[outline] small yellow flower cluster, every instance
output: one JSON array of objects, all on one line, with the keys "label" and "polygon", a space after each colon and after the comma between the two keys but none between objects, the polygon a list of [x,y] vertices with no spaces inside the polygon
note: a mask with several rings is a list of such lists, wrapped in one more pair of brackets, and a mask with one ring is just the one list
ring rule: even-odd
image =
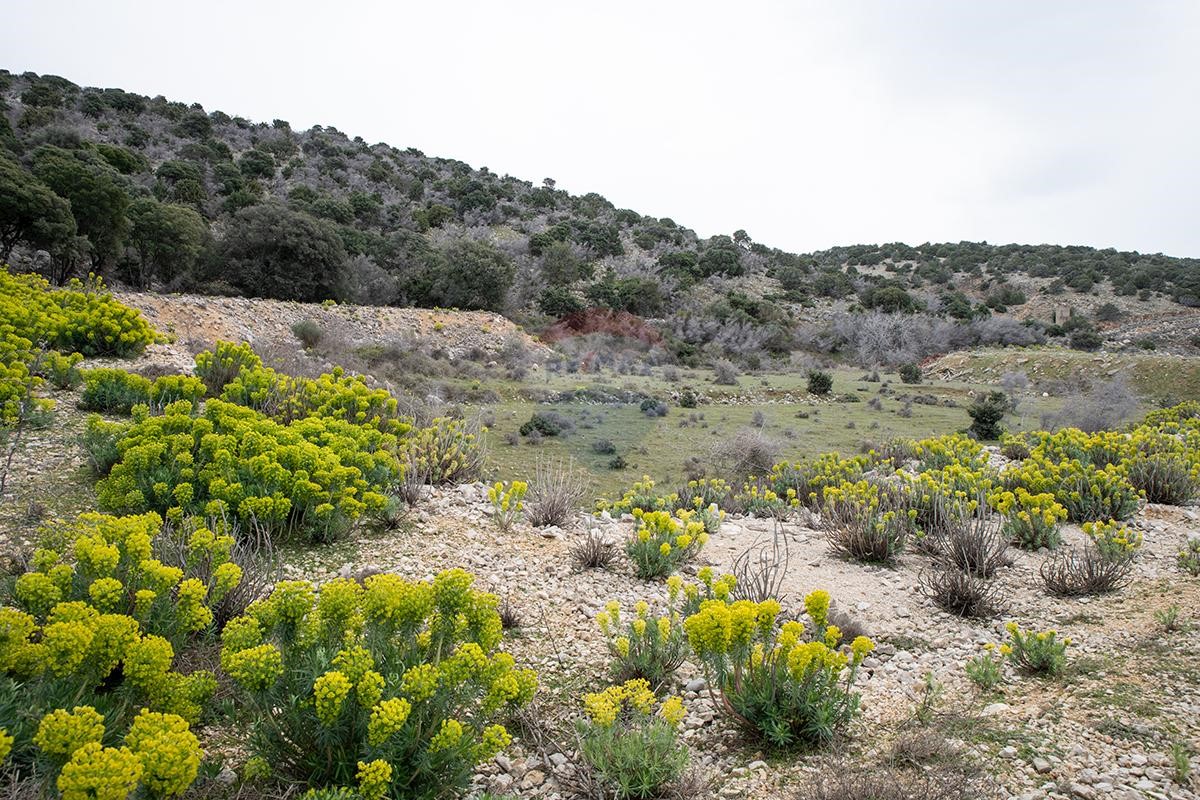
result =
[{"label": "small yellow flower cluster", "polygon": [[1103,557],[1110,560],[1119,561],[1132,557],[1143,544],[1143,535],[1138,531],[1128,527],[1115,520],[1104,522],[1085,522],[1082,526],[1084,533],[1089,536]]},{"label": "small yellow flower cluster", "polygon": [[675,516],[666,511],[648,511],[635,510],[636,527],[626,543],[626,552],[634,563],[639,577],[650,578],[669,574],[694,557],[709,539],[709,533],[697,513],[687,509],[680,509]]},{"label": "small yellow flower cluster", "polygon": [[492,517],[498,528],[503,532],[509,532],[521,517],[524,507],[523,500],[528,489],[527,483],[523,481],[513,481],[508,483],[498,482],[488,488],[488,497],[492,507]]},{"label": "small yellow flower cluster", "polygon": [[1066,665],[1066,649],[1072,643],[1068,637],[1059,638],[1056,631],[1052,630],[1038,632],[1021,629],[1014,621],[1005,625],[1009,637],[1001,651],[1012,663],[1029,673],[1053,676],[1061,673]]},{"label": "small yellow flower cluster", "polygon": [[601,727],[608,727],[614,725],[622,715],[633,714],[648,716],[654,713],[655,706],[659,705],[659,715],[673,727],[677,726],[686,713],[680,698],[672,696],[667,698],[660,704],[649,683],[642,679],[634,679],[621,684],[608,687],[602,692],[584,694],[582,699],[585,712],[592,723]]},{"label": "small yellow flower cluster", "polygon": [[1067,509],[1057,502],[1054,494],[1048,492],[1033,494],[1022,486],[1016,486],[1013,491],[1003,490],[995,492],[989,498],[990,505],[1004,517],[1004,530],[1009,539],[1025,549],[1054,548],[1060,542],[1059,525],[1067,516]]},{"label": "small yellow flower cluster", "polygon": [[390,763],[381,759],[377,759],[370,762],[358,762],[358,770],[357,774],[359,793],[364,800],[381,800],[387,794],[393,771]]}]

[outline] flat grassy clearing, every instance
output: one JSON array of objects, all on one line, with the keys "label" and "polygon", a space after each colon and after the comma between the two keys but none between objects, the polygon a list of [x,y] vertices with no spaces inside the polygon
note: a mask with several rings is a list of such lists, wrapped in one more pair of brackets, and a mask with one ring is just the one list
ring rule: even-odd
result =
[{"label": "flat grassy clearing", "polygon": [[[742,376],[738,386],[714,386],[707,371],[680,371],[679,381],[666,382],[661,376],[588,375],[554,376],[524,384],[524,391],[510,385],[502,401],[477,407],[492,423],[486,435],[490,473],[495,479],[530,478],[539,460],[571,457],[588,474],[590,490],[598,497],[618,496],[630,483],[644,475],[670,487],[685,480],[683,464],[692,455],[704,462],[715,447],[745,428],[756,428],[777,443],[781,459],[801,460],[829,451],[851,453],[892,438],[921,438],[965,429],[970,423],[966,410],[975,395],[995,387],[954,381],[934,381],[905,386],[890,374],[878,382],[865,381],[863,370],[836,369],[833,394],[823,399],[806,394],[804,373]],[[593,395],[598,388],[649,396],[667,402],[669,410],[665,417],[647,417],[636,402],[605,403],[555,399],[544,403],[518,397],[534,387],[549,394],[587,388]],[[546,438],[535,446],[522,436],[514,446],[512,438],[535,411],[553,411],[573,422],[574,430],[564,436]],[[1017,413],[1006,422],[1011,430],[1035,429],[1042,413],[1059,409],[1060,398],[1023,397]],[[671,397],[688,385],[703,397],[698,408],[680,408]],[[626,464],[619,470],[609,467],[615,455],[596,452],[593,445],[602,440],[611,441]]]}]

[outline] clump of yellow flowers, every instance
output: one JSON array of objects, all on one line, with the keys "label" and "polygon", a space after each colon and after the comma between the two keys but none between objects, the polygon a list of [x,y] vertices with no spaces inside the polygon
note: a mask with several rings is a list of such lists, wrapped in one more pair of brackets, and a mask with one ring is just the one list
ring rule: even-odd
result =
[{"label": "clump of yellow flowers", "polygon": [[[642,511],[636,508],[633,513],[636,521],[635,528],[626,543],[625,550],[634,565],[639,578],[654,578],[671,574],[693,558],[708,541],[709,533],[703,520],[698,513],[689,509],[681,509],[673,515],[666,511]],[[710,514],[720,514],[716,509],[710,509]]]},{"label": "clump of yellow flowers", "polygon": [[1142,545],[1144,536],[1138,531],[1128,527],[1115,520],[1104,522],[1085,522],[1082,526],[1084,533],[1088,535],[1102,556],[1108,561],[1123,561],[1132,557]]},{"label": "clump of yellow flowers", "polygon": [[678,740],[677,730],[686,713],[680,697],[670,696],[660,702],[646,680],[634,679],[583,696],[584,716],[577,723],[581,755],[619,798],[646,798],[659,796],[663,787],[678,777],[687,764],[687,750]]},{"label": "clump of yellow flowers", "polygon": [[[611,601],[597,617],[597,622],[606,640],[612,660],[610,671],[616,680],[644,679],[657,689],[668,683],[687,656],[687,642],[679,610],[670,608],[660,615],[652,615],[648,602],[640,601],[635,605],[634,614],[624,617],[618,603]],[[677,582],[679,576],[671,576]],[[678,596],[673,592],[672,600]]]},{"label": "clump of yellow flowers", "polygon": [[502,632],[496,596],[473,589],[474,577],[461,570],[446,570],[430,581],[409,581],[392,574],[372,575],[364,582],[338,578],[318,587],[304,581],[280,581],[268,598],[251,604],[244,616],[231,620],[222,631],[221,665],[242,690],[242,699],[257,713],[273,720],[252,738],[252,756],[272,765],[284,777],[319,786],[346,785],[345,765],[359,764],[357,787],[363,798],[405,797],[417,787],[466,787],[475,766],[509,744],[510,736],[494,719],[530,702],[537,685],[533,671],[517,668],[513,657],[500,649]]},{"label": "clump of yellow flowers", "polygon": [[1006,625],[1008,639],[1001,648],[1001,652],[1018,668],[1028,673],[1049,676],[1055,676],[1061,673],[1066,665],[1066,650],[1072,641],[1066,637],[1060,638],[1054,630],[1040,631],[1026,630],[1011,622]]},{"label": "clump of yellow flowers", "polygon": [[1067,518],[1067,509],[1057,502],[1053,493],[1047,492],[1034,494],[1022,486],[1017,486],[1011,491],[1003,490],[994,493],[990,499],[991,506],[1004,517],[1003,529],[1010,541],[1025,549],[1035,550],[1041,548],[1053,549],[1061,542],[1060,523]]},{"label": "clump of yellow flowers", "polygon": [[528,484],[523,481],[512,481],[510,482],[497,482],[488,488],[488,499],[492,506],[492,519],[502,532],[510,532],[522,515],[524,507],[524,498],[528,489]]},{"label": "clump of yellow flowers", "polygon": [[828,622],[830,595],[818,589],[804,599],[809,626],[797,620],[780,620],[781,606],[776,600],[754,601],[703,600],[698,611],[684,622],[694,656],[702,663],[710,686],[723,696],[723,706],[737,721],[775,747],[816,746],[829,742],[850,720],[858,709],[858,695],[852,690],[858,670],[875,645],[863,635],[846,644],[839,629]]}]

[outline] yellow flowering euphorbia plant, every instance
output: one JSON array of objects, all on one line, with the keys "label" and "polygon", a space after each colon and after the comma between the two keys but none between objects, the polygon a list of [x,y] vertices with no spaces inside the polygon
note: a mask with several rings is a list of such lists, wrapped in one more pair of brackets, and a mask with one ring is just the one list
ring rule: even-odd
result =
[{"label": "yellow flowering euphorbia plant", "polygon": [[510,482],[497,482],[488,488],[488,499],[491,504],[493,521],[502,532],[509,532],[521,517],[524,509],[524,498],[528,489],[528,484],[523,481],[514,481]]},{"label": "yellow flowering euphorbia plant", "polygon": [[661,796],[663,788],[681,774],[688,761],[687,749],[678,741],[677,730],[686,713],[680,697],[670,696],[660,702],[646,680],[634,679],[582,697],[585,714],[577,723],[581,755],[619,798],[648,798]]},{"label": "yellow flowering euphorbia plant", "polygon": [[509,735],[494,719],[530,701],[537,685],[533,671],[516,668],[512,656],[498,649],[503,633],[495,596],[472,589],[473,577],[460,570],[448,570],[429,582],[412,582],[390,574],[371,575],[364,583],[339,578],[318,588],[304,581],[281,581],[267,599],[251,605],[245,616],[232,620],[222,632],[221,665],[240,688],[246,705],[252,755],[273,767],[280,777],[319,786],[357,787],[363,797],[432,798],[465,787],[475,766],[509,744]]},{"label": "yellow flowering euphorbia plant", "polygon": [[[668,511],[654,511],[644,512],[636,508],[633,513],[636,520],[635,528],[626,543],[625,550],[635,567],[638,577],[651,578],[664,576],[678,570],[680,566],[692,559],[708,541],[709,535],[704,518],[697,512],[687,509],[680,509],[674,516]],[[709,508],[708,515],[719,519],[721,513],[714,508]]]},{"label": "yellow flowering euphorbia plant", "polygon": [[156,559],[164,536],[161,519],[155,514],[121,518],[85,513],[74,524],[49,526],[40,536],[44,546],[34,551],[30,571],[17,578],[13,594],[20,607],[0,607],[0,699],[0,740],[18,774],[36,774],[56,787],[65,798],[124,797],[140,785],[149,797],[177,797],[193,782],[203,755],[189,725],[197,722],[216,687],[215,677],[205,670],[182,674],[174,668],[175,656],[212,630],[214,608],[241,580],[240,568],[228,559],[232,539],[187,519],[178,531],[182,544],[177,566]]},{"label": "yellow flowering euphorbia plant", "polygon": [[813,747],[825,744],[852,719],[858,708],[859,698],[852,688],[863,660],[875,645],[863,635],[846,644],[838,627],[828,623],[829,594],[819,589],[804,598],[810,625],[794,620],[780,621],[781,608],[777,600],[753,601],[705,600],[685,624],[692,651],[703,666],[711,690],[719,696],[719,705],[735,720],[777,748]]}]

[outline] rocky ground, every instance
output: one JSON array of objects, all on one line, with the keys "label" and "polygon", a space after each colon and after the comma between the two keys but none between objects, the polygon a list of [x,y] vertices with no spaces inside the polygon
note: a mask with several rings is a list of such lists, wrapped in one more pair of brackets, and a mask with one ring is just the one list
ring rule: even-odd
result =
[{"label": "rocky ground", "polygon": [[[1187,534],[1197,529],[1197,509],[1151,506],[1137,519],[1146,541],[1132,586],[1111,596],[1070,601],[1045,596],[1037,571],[1046,554],[1013,551],[1013,564],[999,575],[1010,605],[1002,617],[986,622],[964,621],[941,612],[919,592],[917,578],[926,558],[909,553],[896,568],[867,567],[831,556],[822,534],[802,521],[783,524],[789,558],[783,587],[794,604],[814,588],[824,588],[880,642],[862,675],[863,715],[838,751],[864,764],[877,759],[897,737],[923,728],[914,716],[930,676],[939,687],[926,728],[952,739],[991,776],[988,796],[1031,798],[1190,798],[1196,790],[1177,782],[1169,748],[1178,743],[1200,753],[1200,638],[1196,631],[1164,633],[1154,613],[1177,604],[1184,619],[1200,620],[1200,584],[1178,572],[1174,559]],[[408,530],[397,536],[367,536],[330,551],[308,551],[289,560],[288,573],[315,579],[379,569],[421,579],[452,565],[472,570],[484,586],[509,600],[523,621],[509,645],[520,660],[537,667],[543,682],[543,706],[576,707],[579,694],[602,684],[607,653],[593,618],[607,601],[617,599],[627,608],[642,598],[661,608],[667,599],[663,583],[638,581],[624,562],[609,571],[577,571],[569,558],[570,541],[594,526],[614,541],[624,541],[633,521],[585,516],[571,530],[519,528],[503,535],[491,524],[484,486],[469,485],[434,493],[413,513]],[[782,758],[757,749],[717,713],[696,667],[686,664],[678,682],[689,708],[684,731],[698,769],[711,777],[721,797],[789,797],[807,776],[828,766],[829,754]],[[987,642],[1000,642],[1008,619],[1025,627],[1054,628],[1072,638],[1069,673],[1057,681],[1023,677],[1010,671],[1001,689],[985,696],[966,679],[963,666]],[[520,796],[565,797],[572,768],[568,744],[544,753],[525,740],[480,775],[479,787]],[[772,521],[741,518],[729,520],[701,554],[700,562],[727,571],[741,551],[772,535]],[[1067,541],[1083,539],[1080,530],[1070,528]]]}]

